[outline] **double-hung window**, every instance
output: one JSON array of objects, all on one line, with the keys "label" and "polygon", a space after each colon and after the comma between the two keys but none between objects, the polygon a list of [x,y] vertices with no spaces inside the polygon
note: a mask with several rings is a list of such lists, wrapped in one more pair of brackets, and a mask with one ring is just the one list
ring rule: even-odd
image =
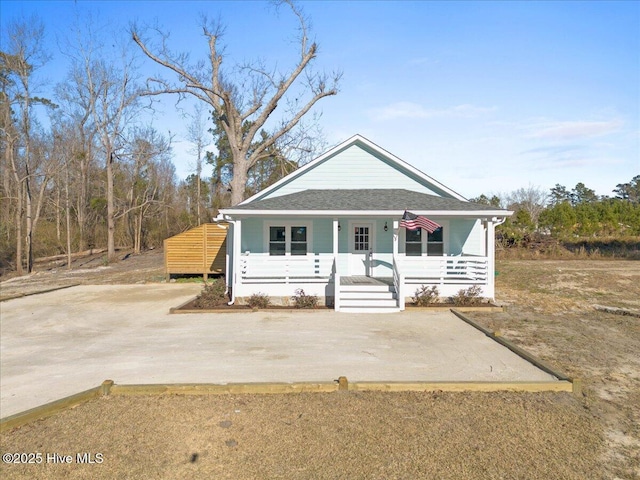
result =
[{"label": "double-hung window", "polygon": [[405,230],[405,252],[406,256],[421,256],[425,254],[429,256],[442,256],[444,253],[444,248],[443,227],[439,227],[432,234],[422,229],[412,230]]},{"label": "double-hung window", "polygon": [[286,251],[286,227],[282,226],[270,226],[269,229],[269,255],[285,255]]},{"label": "double-hung window", "polygon": [[427,238],[427,255],[432,256],[441,256],[444,254],[443,239],[443,229],[444,228],[440,227],[432,233],[428,233]]},{"label": "double-hung window", "polygon": [[270,225],[268,228],[268,234],[269,238],[268,249],[269,255],[306,255],[309,250],[309,226],[292,224],[288,225],[284,224],[282,225]]},{"label": "double-hung window", "polygon": [[422,229],[417,229],[415,230],[406,230],[406,244],[405,244],[407,256],[422,256]]},{"label": "double-hung window", "polygon": [[307,255],[307,226],[291,226],[291,234],[290,249],[291,255]]}]

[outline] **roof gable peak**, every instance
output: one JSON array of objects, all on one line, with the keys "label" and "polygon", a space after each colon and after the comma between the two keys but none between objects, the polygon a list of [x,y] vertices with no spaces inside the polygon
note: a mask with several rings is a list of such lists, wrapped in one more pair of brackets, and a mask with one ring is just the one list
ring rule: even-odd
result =
[{"label": "roof gable peak", "polygon": [[356,134],[325,152],[315,159],[281,179],[272,185],[243,201],[238,205],[243,205],[266,198],[272,193],[304,175],[328,160],[353,146],[357,146],[388,164],[405,176],[410,178],[427,188],[440,192],[443,196],[459,200],[466,201],[464,197],[386,150],[359,134]]}]

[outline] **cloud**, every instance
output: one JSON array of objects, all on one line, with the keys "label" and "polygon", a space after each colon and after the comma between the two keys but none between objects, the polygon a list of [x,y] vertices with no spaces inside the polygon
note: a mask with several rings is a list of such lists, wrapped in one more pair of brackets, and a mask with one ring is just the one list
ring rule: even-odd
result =
[{"label": "cloud", "polygon": [[613,119],[606,121],[560,121],[544,122],[530,125],[526,128],[531,132],[526,136],[533,138],[559,140],[569,140],[573,139],[598,137],[610,134],[619,131],[623,125],[622,119]]},{"label": "cloud", "polygon": [[604,149],[586,145],[574,145],[553,145],[529,149],[519,153],[526,156],[531,160],[528,161],[534,170],[543,170],[565,168],[571,169],[611,165],[616,165],[620,163],[620,159],[612,155]]},{"label": "cloud", "polygon": [[496,107],[481,107],[469,104],[463,104],[442,109],[428,109],[417,103],[411,102],[396,102],[383,107],[370,110],[370,115],[373,120],[382,121],[401,119],[424,119],[448,117],[469,118],[476,117],[496,110]]}]

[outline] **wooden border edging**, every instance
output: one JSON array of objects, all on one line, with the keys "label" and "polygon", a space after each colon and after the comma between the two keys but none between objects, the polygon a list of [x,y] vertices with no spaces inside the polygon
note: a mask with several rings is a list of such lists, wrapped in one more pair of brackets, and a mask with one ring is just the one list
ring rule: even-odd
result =
[{"label": "wooden border edging", "polygon": [[69,408],[79,405],[104,393],[103,385],[51,402],[7,417],[0,420],[0,433],[12,429],[37,420],[49,417]]},{"label": "wooden border edging", "polygon": [[[169,309],[169,314],[194,314],[217,313],[251,313],[255,311],[269,311],[269,308],[263,309],[258,309],[254,310],[250,308],[244,309],[228,309],[222,308],[200,309],[182,309],[187,305],[196,299],[197,295],[179,305]],[[484,312],[489,313],[504,312],[504,307],[492,304],[489,306],[482,306],[456,307],[460,312]],[[452,310],[450,306],[434,307],[414,307],[412,306],[405,309],[404,312],[440,312]],[[289,308],[279,308],[278,311],[288,313],[315,312],[319,309],[296,308],[292,306]],[[321,311],[334,310],[332,306],[325,309],[320,309]]]},{"label": "wooden border edging", "polygon": [[570,381],[508,382],[473,381],[439,382],[397,382],[393,381],[367,382],[349,382],[346,377],[341,376],[336,380],[329,382],[267,383],[194,384],[142,384],[118,385],[112,380],[106,380],[99,386],[26,411],[9,416],[0,420],[0,433],[19,427],[39,419],[43,419],[101,396],[111,395],[118,396],[167,395],[213,395],[236,394],[276,394],[354,392],[372,391],[383,392],[461,392],[465,391],[476,392],[494,392],[499,391],[522,392],[575,392],[575,384]]},{"label": "wooden border edging", "polygon": [[2,302],[14,299],[41,294],[48,293],[55,291],[69,288],[81,285],[80,283],[73,284],[62,286],[32,292],[13,295],[5,297],[0,297],[0,302]]},{"label": "wooden border edging", "polygon": [[474,321],[455,309],[451,309],[451,312],[466,323],[482,332],[491,339],[504,346],[522,358],[540,369],[564,382],[569,382],[573,386],[572,390],[575,395],[581,394],[581,389],[582,383],[580,379],[573,379],[544,362],[528,352]]}]

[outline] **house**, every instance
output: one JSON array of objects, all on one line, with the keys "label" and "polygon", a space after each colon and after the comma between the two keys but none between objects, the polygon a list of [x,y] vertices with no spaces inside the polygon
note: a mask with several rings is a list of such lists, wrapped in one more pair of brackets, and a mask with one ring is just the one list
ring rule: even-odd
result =
[{"label": "house", "polygon": [[[471,286],[480,286],[484,298],[494,298],[494,228],[513,212],[470,202],[457,193],[360,135],[356,135],[262,191],[237,205],[221,210],[221,218],[229,222],[227,280],[232,302],[244,303],[254,293],[267,293],[275,304],[286,304],[298,288],[317,296],[337,311],[400,311],[419,285],[437,285],[440,296],[447,297]],[[441,226],[431,234],[421,229],[411,231],[399,226],[405,211],[430,219]]]}]

